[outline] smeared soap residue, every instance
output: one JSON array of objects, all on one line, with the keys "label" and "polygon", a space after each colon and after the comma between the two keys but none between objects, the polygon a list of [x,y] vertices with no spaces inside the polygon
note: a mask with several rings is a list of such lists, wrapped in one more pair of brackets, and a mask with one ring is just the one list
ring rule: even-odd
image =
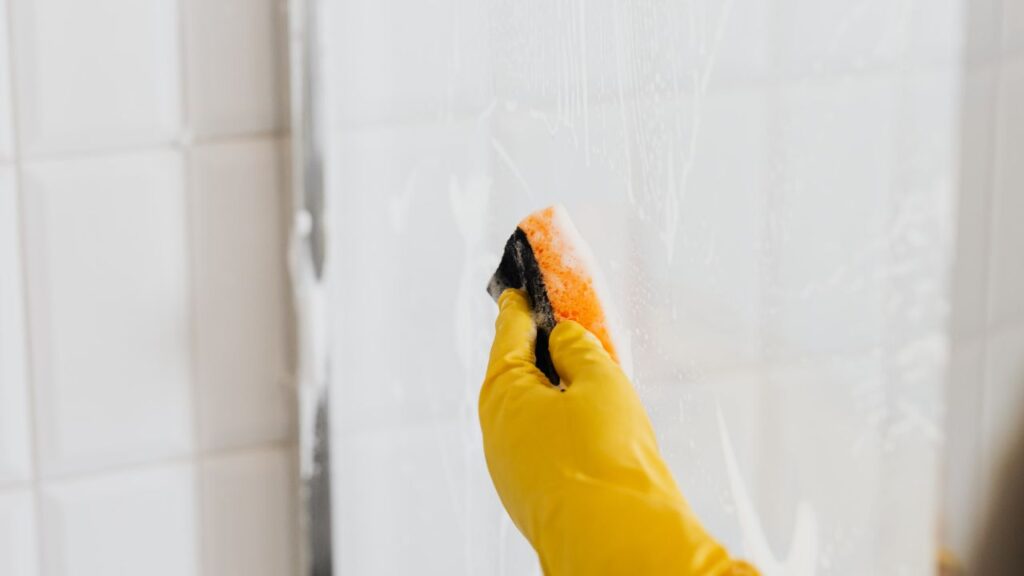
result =
[{"label": "smeared soap residue", "polygon": [[496,138],[491,137],[491,146],[512,173],[521,186],[528,198],[532,201],[535,195],[532,188],[523,175],[502,144]]},{"label": "smeared soap residue", "polygon": [[453,217],[463,242],[463,263],[456,295],[455,317],[454,324],[457,356],[467,375],[466,385],[467,397],[473,397],[473,387],[478,385],[475,367],[485,365],[486,351],[478,347],[479,336],[476,332],[482,325],[479,319],[485,315],[490,306],[490,302],[478,287],[479,280],[492,265],[494,255],[486,252],[483,247],[483,238],[487,224],[491,193],[491,180],[484,174],[472,174],[464,178],[464,183],[455,173],[449,176],[449,201]]},{"label": "smeared soap residue", "polygon": [[716,414],[730,489],[736,508],[746,554],[750,561],[759,568],[764,576],[814,576],[816,568],[818,549],[818,530],[816,516],[814,510],[808,502],[802,501],[798,504],[795,523],[788,553],[783,560],[779,560],[773,553],[764,532],[760,519],[751,499],[739,470],[737,460],[720,406],[716,406]]}]

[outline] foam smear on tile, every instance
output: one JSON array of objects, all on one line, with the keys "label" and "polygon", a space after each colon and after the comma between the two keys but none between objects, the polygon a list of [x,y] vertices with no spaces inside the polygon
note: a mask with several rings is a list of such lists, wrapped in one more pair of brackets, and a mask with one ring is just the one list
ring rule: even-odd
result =
[{"label": "foam smear on tile", "polygon": [[716,406],[716,415],[727,472],[730,490],[735,503],[745,551],[750,561],[759,568],[764,576],[814,576],[816,567],[818,551],[818,529],[815,511],[807,501],[801,501],[797,507],[795,523],[788,553],[784,559],[778,559],[772,551],[758,515],[739,470],[737,459],[732,445],[731,438],[722,415],[721,406]]}]

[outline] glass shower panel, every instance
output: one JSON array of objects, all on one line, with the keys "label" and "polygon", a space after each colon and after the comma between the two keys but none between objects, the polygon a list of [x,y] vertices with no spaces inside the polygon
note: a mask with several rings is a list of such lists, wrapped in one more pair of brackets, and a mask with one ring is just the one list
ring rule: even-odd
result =
[{"label": "glass shower panel", "polygon": [[317,2],[316,43],[324,176],[331,345],[330,396],[334,562],[339,574],[539,574],[533,553],[502,510],[484,463],[476,406],[497,312],[484,287],[519,218],[554,202],[565,206],[603,269],[632,359],[628,369],[657,429],[659,444],[691,505],[712,533],[770,574],[926,574],[934,562],[938,464],[956,134],[959,3],[814,0],[641,1],[607,0],[333,0]]}]

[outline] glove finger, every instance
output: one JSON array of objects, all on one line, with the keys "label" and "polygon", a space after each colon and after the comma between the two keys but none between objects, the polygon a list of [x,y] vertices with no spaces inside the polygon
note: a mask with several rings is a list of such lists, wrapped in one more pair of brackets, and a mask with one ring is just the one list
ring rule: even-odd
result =
[{"label": "glove finger", "polygon": [[565,320],[556,325],[550,334],[549,348],[554,366],[563,382],[570,386],[588,372],[595,370],[603,371],[612,370],[617,373],[621,370],[605,349],[597,337],[575,321]]},{"label": "glove finger", "polygon": [[525,293],[519,290],[506,289],[499,298],[499,312],[495,325],[495,336],[492,346],[488,370],[488,380],[492,379],[504,373],[520,368],[534,365],[537,330]]},{"label": "glove finger", "polygon": [[478,407],[484,432],[496,425],[508,401],[536,397],[530,392],[539,390],[554,391],[547,379],[535,366],[535,350],[537,330],[525,293],[519,290],[507,289],[499,299],[499,312],[496,322],[496,331],[486,375],[480,394]]}]

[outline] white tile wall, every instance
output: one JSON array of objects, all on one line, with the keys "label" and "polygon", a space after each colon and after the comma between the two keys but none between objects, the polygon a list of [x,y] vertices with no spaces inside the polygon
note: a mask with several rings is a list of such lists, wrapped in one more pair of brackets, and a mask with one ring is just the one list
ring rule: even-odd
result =
[{"label": "white tile wall", "polygon": [[203,556],[205,573],[211,575],[277,576],[291,573],[296,561],[295,495],[298,491],[292,480],[293,458],[290,450],[264,449],[209,459],[206,463],[202,475]]},{"label": "white tile wall", "polygon": [[29,435],[29,411],[24,334],[24,314],[22,298],[21,249],[19,240],[18,209],[13,169],[0,166],[0,487],[6,483],[27,481],[31,475],[31,439]]},{"label": "white tile wall", "polygon": [[[466,557],[437,551],[457,549],[472,535],[463,531],[471,529],[464,520],[466,501],[461,490],[473,487],[469,480],[481,477],[467,474],[463,467],[458,437],[466,432],[455,423],[437,422],[425,425],[415,424],[399,428],[388,426],[368,428],[331,441],[340,443],[332,454],[360,464],[348,474],[333,476],[332,493],[334,500],[334,533],[337,551],[344,545],[348,552],[337,554],[335,569],[338,574],[367,574],[396,575],[407,573],[408,566],[418,566],[423,573],[440,574],[474,573],[465,563]],[[383,543],[403,552],[399,554],[388,553]]]},{"label": "white tile wall", "polygon": [[286,344],[288,336],[286,282],[281,188],[285,178],[284,144],[276,139],[196,146],[190,156],[196,326],[196,378],[202,447],[212,449],[285,439],[291,432],[290,388],[287,381]]},{"label": "white tile wall", "polygon": [[40,469],[45,476],[186,454],[191,447],[189,326],[184,182],[181,158],[174,152],[155,152],[31,164],[24,166],[25,219],[38,424]]},{"label": "white tile wall", "polygon": [[[286,206],[287,84],[282,0],[95,0],[0,0],[0,576],[46,576],[290,574],[297,567],[290,397],[283,215]],[[218,139],[218,145],[195,145],[193,136]]]},{"label": "white tile wall", "polygon": [[[638,390],[657,434],[658,445],[691,507],[711,533],[733,550],[742,546],[743,538],[735,518],[719,513],[724,508],[732,509],[735,505],[730,487],[722,478],[727,477],[725,453],[721,442],[696,442],[695,437],[721,438],[718,422],[719,408],[735,455],[735,461],[746,489],[752,497],[757,498],[756,489],[760,482],[759,463],[763,437],[761,408],[765,404],[760,394],[767,384],[764,371],[759,367],[747,369],[730,368],[680,380],[677,375],[658,381],[649,378]],[[686,395],[679,395],[677,388],[680,384],[687,389]]]},{"label": "white tile wall", "polygon": [[6,40],[8,27],[7,16],[7,0],[0,0],[0,162],[11,157],[13,150],[13,119],[11,107],[10,77],[8,47]]},{"label": "white tile wall", "polygon": [[881,280],[877,272],[879,258],[893,240],[885,235],[885,220],[892,192],[895,82],[883,76],[799,84],[782,90],[780,186],[772,205],[776,246],[774,282],[766,297],[768,309],[769,356],[793,358],[802,354],[862,350],[878,345],[883,323]]},{"label": "white tile wall", "polygon": [[178,6],[174,0],[98,0],[91,2],[72,0],[8,0],[12,6],[13,56],[22,150],[25,155],[38,155],[62,151],[116,148],[170,141],[178,135],[181,118],[177,23]]},{"label": "white tile wall", "polygon": [[[363,191],[359,197],[330,203],[327,209],[340,217],[332,222],[333,237],[351,242],[352,249],[337,255],[340,265],[372,270],[375,277],[386,279],[385,289],[368,282],[344,283],[333,288],[331,296],[360,304],[345,320],[365,329],[338,335],[332,345],[339,362],[345,362],[352,386],[331,397],[339,410],[331,421],[358,428],[383,422],[418,421],[450,408],[467,383],[460,378],[458,353],[440,356],[415,344],[416,333],[393,330],[375,320],[397,310],[410,324],[443,326],[453,318],[448,310],[432,304],[427,296],[406,289],[414,279],[434,275],[449,279],[453,293],[459,293],[463,270],[460,260],[435,257],[440,244],[433,242],[402,243],[401,239],[434,235],[439,238],[456,239],[460,233],[450,201],[457,192],[451,181],[464,182],[481,175],[481,165],[489,151],[485,137],[478,135],[471,121],[451,127],[430,124],[374,128],[352,133],[326,165],[350,189]],[[359,341],[384,343],[407,351],[406,361],[382,364],[357,352]],[[367,199],[379,199],[387,204],[370,219],[355,208]],[[486,309],[494,304],[471,283],[462,296]],[[420,379],[427,367],[442,386],[406,388],[405,384]],[[368,388],[354,383],[376,379],[380,385]],[[460,337],[449,332],[444,336],[461,345]],[[391,265],[402,257],[403,266]],[[380,150],[391,150],[386,159]]]},{"label": "white tile wall", "polygon": [[949,39],[958,36],[960,22],[957,2],[907,3],[875,2],[838,6],[811,0],[792,0],[778,4],[774,18],[779,50],[779,65],[786,76],[826,75],[838,72],[853,72],[942,61],[950,65],[958,54],[950,48],[956,44]]},{"label": "white tile wall", "polygon": [[33,494],[31,490],[24,489],[14,491],[0,492],[0,574],[7,576],[37,576],[38,572],[37,530],[34,509]]},{"label": "white tile wall", "polygon": [[[458,360],[472,359],[494,333],[472,294],[453,296],[452,260],[463,278],[485,277],[490,229],[547,202],[564,201],[597,253],[624,256],[607,268],[626,289],[615,295],[627,313],[639,366],[669,367],[638,382],[674,468],[718,535],[732,522],[715,435],[712,388],[729,384],[702,374],[707,368],[754,371],[748,382],[735,384],[724,415],[736,435],[764,434],[763,443],[745,442],[742,467],[762,454],[764,478],[758,504],[776,552],[785,553],[799,500],[808,498],[819,512],[822,573],[921,573],[916,562],[931,564],[932,456],[938,452],[934,404],[914,417],[899,412],[905,394],[934,401],[941,351],[926,358],[883,358],[877,350],[896,352],[890,340],[934,329],[946,316],[933,305],[921,319],[886,317],[890,284],[914,262],[893,253],[926,225],[893,226],[906,196],[940,205],[948,193],[955,100],[959,3],[789,1],[721,3],[588,3],[585,17],[575,4],[495,1],[485,39],[452,33],[472,16],[453,24],[447,2],[332,3],[322,29],[327,185],[338,202],[330,210],[336,271],[366,280],[339,286],[333,301],[342,371],[335,373],[335,461],[361,464],[335,480],[342,568],[355,573],[474,572],[460,563],[481,547],[504,550],[472,516],[449,530],[430,519],[440,499],[447,510],[472,505],[460,483],[477,481],[441,428],[476,439],[438,414],[472,415],[474,363],[452,364],[451,338],[461,347]],[[478,170],[486,183],[473,198],[443,184],[464,175],[444,151],[479,148],[479,132],[492,152]],[[494,106],[478,116],[476,134],[443,114],[471,97],[473,75],[494,85]],[[914,268],[909,289],[925,288],[945,304],[945,270]],[[428,261],[436,281],[409,298],[394,298]],[[461,68],[439,44],[462,54],[490,53],[488,69]],[[467,214],[489,224],[481,236],[452,234]],[[419,378],[425,348],[437,383],[426,397]],[[400,318],[407,329],[393,336],[372,321],[381,317]],[[949,249],[927,233],[920,248],[945,259]],[[396,364],[380,351],[395,348],[413,351]],[[737,85],[719,86],[721,62]],[[763,355],[773,357],[766,384],[761,372]],[[752,403],[761,419],[744,431]],[[924,395],[906,384],[927,378]],[[690,89],[707,73],[709,90]],[[943,60],[942,72],[918,70]],[[782,67],[759,79],[758,67]],[[619,89],[612,107],[602,100]],[[425,34],[451,42],[426,43]],[[906,541],[913,550],[892,551]]]},{"label": "white tile wall", "polygon": [[41,487],[40,521],[46,538],[41,571],[42,576],[88,576],[106,574],[144,574],[156,576],[187,576],[198,574],[198,526],[195,503],[195,476],[191,466],[180,465],[139,470],[46,484]]},{"label": "white tile wall", "polygon": [[[457,2],[446,0],[431,4],[410,0],[397,2],[350,2],[322,4],[320,28],[329,31],[346,48],[333,53],[323,52],[324,65],[333,71],[320,79],[327,83],[343,78],[345,87],[337,91],[346,105],[342,107],[334,103],[325,110],[325,121],[331,128],[373,125],[400,119],[406,122],[432,120],[469,111],[480,112],[491,100],[490,85],[479,80],[490,74],[488,55],[484,51],[455,52],[450,43],[437,40],[448,35],[482,40],[488,29],[487,4]],[[387,93],[389,98],[378,98],[380,93]]]},{"label": "white tile wall", "polygon": [[[677,341],[661,340],[665,349],[686,349],[688,361],[699,366],[734,366],[759,362],[762,352],[761,331],[763,282],[762,275],[762,243],[766,210],[766,191],[762,183],[768,174],[765,152],[767,107],[763,93],[755,90],[709,94],[701,105],[699,131],[691,176],[681,187],[679,234],[682,240],[674,251],[672,268],[673,301],[680,304],[673,312],[674,318],[688,318],[683,329],[676,321],[666,322],[674,327],[664,332],[675,332],[683,337]],[[742,169],[720,159],[731,156],[742,159]],[[651,268],[666,268],[659,262]]]},{"label": "white tile wall", "polygon": [[185,0],[185,35],[189,122],[193,134],[200,136],[230,135],[277,131],[286,123],[284,99],[287,92],[288,80],[284,65],[286,54],[284,32],[285,3],[280,0]]}]

